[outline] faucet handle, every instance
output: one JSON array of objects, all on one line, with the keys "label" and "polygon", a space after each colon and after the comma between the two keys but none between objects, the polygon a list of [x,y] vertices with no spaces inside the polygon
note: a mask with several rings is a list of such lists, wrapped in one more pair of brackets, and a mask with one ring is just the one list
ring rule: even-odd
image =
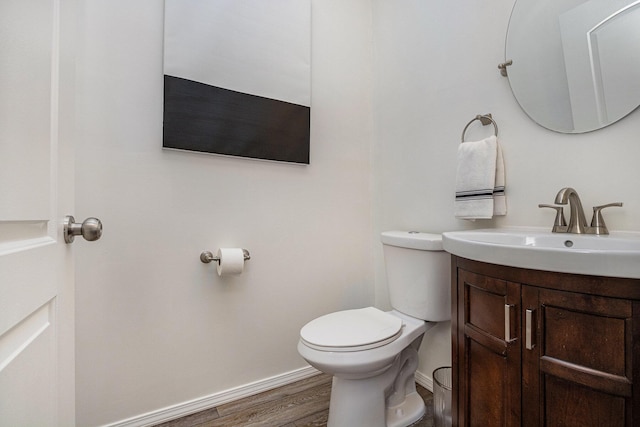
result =
[{"label": "faucet handle", "polygon": [[567,225],[564,214],[564,210],[563,206],[552,205],[546,204],[539,204],[538,207],[541,208],[550,208],[556,210],[556,216],[554,222],[553,229],[552,227],[552,232],[567,232]]},{"label": "faucet handle", "polygon": [[615,202],[607,204],[593,207],[593,215],[591,223],[591,226],[593,230],[593,234],[600,235],[608,235],[609,233],[605,223],[601,212],[603,208],[614,207],[622,207],[624,203],[620,202]]}]

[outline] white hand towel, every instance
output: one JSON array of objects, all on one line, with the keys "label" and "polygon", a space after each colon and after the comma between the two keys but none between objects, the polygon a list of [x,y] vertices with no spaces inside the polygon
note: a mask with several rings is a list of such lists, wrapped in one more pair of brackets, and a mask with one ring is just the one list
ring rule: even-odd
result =
[{"label": "white hand towel", "polygon": [[506,215],[506,203],[504,195],[504,164],[501,151],[495,135],[480,141],[470,142],[465,142],[459,145],[456,181],[456,195],[454,213],[457,218],[472,220],[479,219],[491,219],[494,215]]}]

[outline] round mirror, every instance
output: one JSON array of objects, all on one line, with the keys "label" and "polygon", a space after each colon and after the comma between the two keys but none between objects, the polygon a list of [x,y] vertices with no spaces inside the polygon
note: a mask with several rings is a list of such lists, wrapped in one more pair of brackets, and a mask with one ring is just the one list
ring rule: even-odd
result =
[{"label": "round mirror", "polygon": [[538,124],[553,131],[568,133],[579,133],[592,131],[614,123],[627,115],[640,105],[640,0],[517,0],[512,11],[506,38],[506,59],[513,61],[506,69],[513,94],[524,111]]}]

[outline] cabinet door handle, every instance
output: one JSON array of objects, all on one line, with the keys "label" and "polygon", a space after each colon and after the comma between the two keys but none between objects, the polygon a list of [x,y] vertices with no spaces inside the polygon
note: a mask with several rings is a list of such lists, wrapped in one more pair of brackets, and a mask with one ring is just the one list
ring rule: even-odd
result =
[{"label": "cabinet door handle", "polygon": [[513,340],[513,338],[511,332],[511,312],[513,307],[514,306],[509,304],[505,304],[505,312],[504,316],[505,322],[505,341],[509,342]]},{"label": "cabinet door handle", "polygon": [[531,350],[535,347],[534,335],[535,329],[535,309],[527,309],[525,313],[525,343],[526,349]]}]

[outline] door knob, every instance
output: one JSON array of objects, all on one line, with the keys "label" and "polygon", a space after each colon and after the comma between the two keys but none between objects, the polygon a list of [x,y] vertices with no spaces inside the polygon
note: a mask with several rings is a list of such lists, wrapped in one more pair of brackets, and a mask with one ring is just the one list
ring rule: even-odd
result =
[{"label": "door knob", "polygon": [[65,242],[68,244],[74,241],[75,236],[82,235],[86,241],[94,241],[100,238],[102,234],[102,224],[100,220],[92,217],[88,218],[80,224],[81,223],[75,223],[74,217],[69,215],[65,217],[63,233]]}]

